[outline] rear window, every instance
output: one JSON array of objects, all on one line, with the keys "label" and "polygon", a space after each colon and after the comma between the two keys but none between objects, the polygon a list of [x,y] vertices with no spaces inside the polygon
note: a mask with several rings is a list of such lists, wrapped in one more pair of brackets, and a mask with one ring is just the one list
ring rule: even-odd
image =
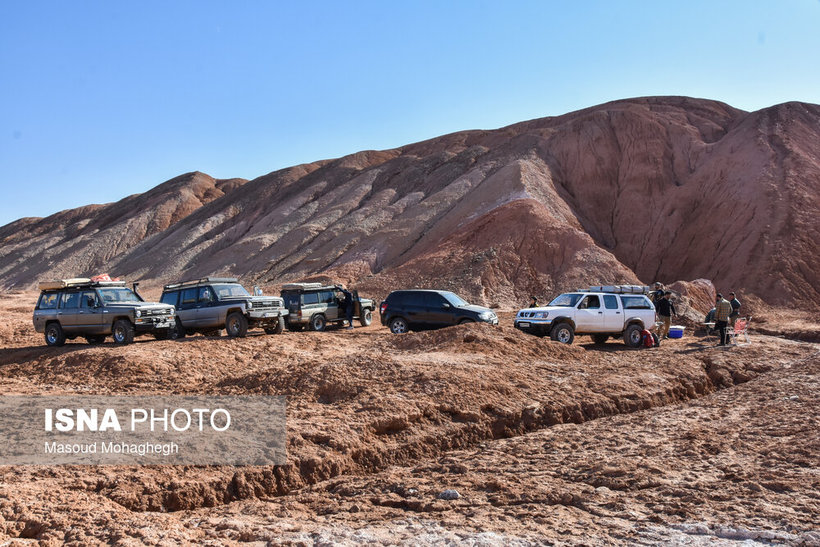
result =
[{"label": "rear window", "polygon": [[56,309],[57,307],[59,293],[43,293],[40,297],[37,307],[37,309]]},{"label": "rear window", "polygon": [[621,297],[624,309],[651,309],[651,303],[646,297],[642,296],[623,296]]},{"label": "rear window", "polygon": [[171,292],[167,292],[162,295],[160,300],[162,303],[172,305],[176,307],[178,304],[178,299],[179,291],[173,291]]}]

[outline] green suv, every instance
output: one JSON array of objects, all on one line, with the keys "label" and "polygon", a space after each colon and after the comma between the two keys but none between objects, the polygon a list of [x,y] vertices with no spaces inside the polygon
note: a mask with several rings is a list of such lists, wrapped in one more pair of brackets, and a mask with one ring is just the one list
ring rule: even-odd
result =
[{"label": "green suv", "polygon": [[101,344],[108,335],[112,336],[115,343],[128,344],[139,334],[152,334],[159,339],[167,338],[172,333],[175,322],[175,311],[172,305],[144,301],[136,291],[126,287],[125,281],[93,281],[85,277],[40,283],[39,287],[41,291],[33,316],[34,330],[44,334],[47,346],[62,346],[66,341],[82,336],[91,344]]}]

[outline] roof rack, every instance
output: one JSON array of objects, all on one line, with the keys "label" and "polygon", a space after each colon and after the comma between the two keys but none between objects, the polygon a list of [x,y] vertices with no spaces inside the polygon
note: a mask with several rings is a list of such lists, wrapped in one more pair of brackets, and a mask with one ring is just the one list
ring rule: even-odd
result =
[{"label": "roof rack", "polygon": [[70,278],[65,279],[40,282],[38,286],[40,291],[49,290],[56,290],[65,288],[85,286],[104,287],[122,287],[126,286],[126,281],[93,281],[89,278]]},{"label": "roof rack", "polygon": [[173,289],[185,286],[197,285],[207,283],[237,283],[240,281],[236,278],[205,277],[195,280],[181,281],[165,285],[163,289]]},{"label": "roof rack", "polygon": [[576,292],[597,292],[619,294],[649,294],[650,288],[649,286],[639,285],[610,285],[608,286],[591,286],[587,289],[580,289]]},{"label": "roof rack", "polygon": [[324,285],[318,282],[306,282],[302,283],[287,283],[282,286],[282,290],[306,290],[319,289],[325,287],[329,288],[333,286],[328,285]]}]

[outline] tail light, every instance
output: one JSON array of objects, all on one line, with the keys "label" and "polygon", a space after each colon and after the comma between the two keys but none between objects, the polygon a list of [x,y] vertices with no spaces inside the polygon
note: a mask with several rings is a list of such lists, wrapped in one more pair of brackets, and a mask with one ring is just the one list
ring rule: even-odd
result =
[{"label": "tail light", "polygon": [[380,306],[380,314],[383,315],[384,315],[387,309],[387,304],[386,302],[382,302]]}]

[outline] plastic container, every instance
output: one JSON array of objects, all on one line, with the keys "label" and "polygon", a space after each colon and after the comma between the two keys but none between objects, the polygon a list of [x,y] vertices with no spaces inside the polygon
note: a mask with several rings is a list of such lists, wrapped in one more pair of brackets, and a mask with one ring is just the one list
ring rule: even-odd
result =
[{"label": "plastic container", "polygon": [[670,338],[682,338],[684,332],[685,326],[670,326],[668,336]]}]

